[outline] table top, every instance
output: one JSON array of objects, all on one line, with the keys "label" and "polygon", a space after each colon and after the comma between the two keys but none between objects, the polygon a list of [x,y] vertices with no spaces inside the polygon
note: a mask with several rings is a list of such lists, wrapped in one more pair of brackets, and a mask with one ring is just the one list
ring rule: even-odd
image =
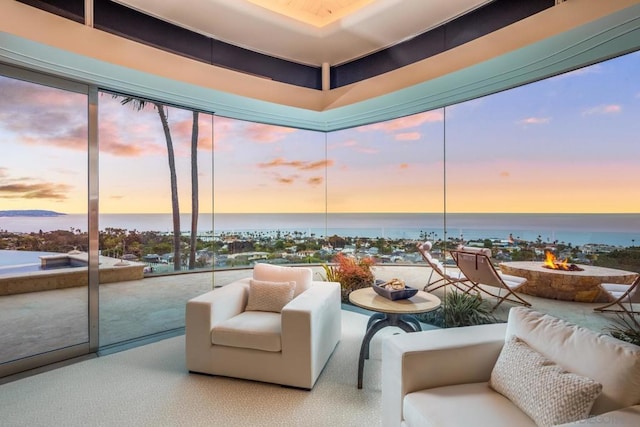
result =
[{"label": "table top", "polygon": [[379,295],[371,287],[358,289],[349,294],[349,298],[350,302],[359,307],[369,310],[383,313],[406,314],[414,314],[428,312],[437,309],[441,304],[441,300],[436,296],[427,292],[422,291],[418,291],[416,295],[408,299],[397,300],[393,301]]}]

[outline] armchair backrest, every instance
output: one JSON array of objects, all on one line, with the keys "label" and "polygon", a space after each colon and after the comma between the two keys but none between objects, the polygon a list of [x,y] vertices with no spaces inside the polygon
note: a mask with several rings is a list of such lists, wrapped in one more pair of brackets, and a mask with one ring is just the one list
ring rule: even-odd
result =
[{"label": "armchair backrest", "polygon": [[264,263],[257,263],[253,269],[253,278],[256,280],[278,282],[295,281],[296,285],[294,293],[294,298],[306,290],[311,286],[313,275],[311,268],[301,267],[280,266]]},{"label": "armchair backrest", "polygon": [[515,335],[520,338],[533,349],[569,372],[590,378],[602,384],[602,393],[596,400],[591,412],[595,415],[635,405],[640,404],[640,347],[616,339],[567,322],[563,320],[522,307],[510,309],[507,327],[506,340]]}]

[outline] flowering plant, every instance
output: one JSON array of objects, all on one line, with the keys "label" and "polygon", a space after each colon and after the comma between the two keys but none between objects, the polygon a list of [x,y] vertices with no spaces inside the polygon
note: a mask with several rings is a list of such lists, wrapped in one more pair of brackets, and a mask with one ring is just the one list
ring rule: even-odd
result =
[{"label": "flowering plant", "polygon": [[351,292],[357,289],[371,286],[374,281],[374,276],[371,268],[374,264],[373,259],[369,258],[357,259],[348,257],[341,253],[334,258],[334,265],[322,264],[326,274],[325,280],[329,281],[341,283],[341,294],[343,302],[348,302],[348,297]]}]

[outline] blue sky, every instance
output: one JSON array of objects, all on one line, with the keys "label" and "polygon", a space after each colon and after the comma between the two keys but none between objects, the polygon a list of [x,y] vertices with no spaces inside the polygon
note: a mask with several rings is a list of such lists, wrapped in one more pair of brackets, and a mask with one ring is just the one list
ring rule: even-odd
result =
[{"label": "blue sky", "polygon": [[[442,109],[386,122],[326,134],[247,122],[200,114],[199,165],[201,211],[233,212],[442,212],[446,203],[447,212],[640,212],[638,159],[640,155],[640,53],[636,52],[556,77],[453,106]],[[0,164],[0,209],[49,209],[72,213],[86,212],[86,96],[0,77],[0,140],[4,148]],[[141,112],[122,105],[108,93],[99,98],[100,148],[100,208],[103,213],[162,213],[171,211],[166,145],[157,113],[151,105]],[[182,213],[190,211],[190,144],[192,112],[173,107],[168,110],[176,157]]]}]

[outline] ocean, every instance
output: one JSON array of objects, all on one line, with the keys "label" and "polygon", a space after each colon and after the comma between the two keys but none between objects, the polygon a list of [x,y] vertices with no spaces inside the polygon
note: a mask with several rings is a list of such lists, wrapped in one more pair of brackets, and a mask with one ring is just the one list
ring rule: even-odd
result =
[{"label": "ocean", "polygon": [[[430,213],[331,213],[287,214],[215,214],[201,214],[199,218],[199,233],[257,233],[274,237],[295,232],[302,236],[330,236],[403,239],[445,239],[445,222],[442,214]],[[640,244],[640,214],[506,214],[502,213],[462,214],[455,213],[446,215],[446,238],[462,238],[467,241],[487,238],[507,240],[510,234],[515,238],[529,241],[558,242],[570,243],[575,246],[591,243],[628,247]],[[87,215],[70,214],[56,217],[0,217],[0,229],[12,232],[30,232],[77,229],[87,231]],[[121,228],[130,230],[172,232],[172,219],[170,214],[102,214],[99,218],[99,229],[112,228]],[[187,234],[190,226],[190,214],[182,214],[181,219],[181,229]]]}]

